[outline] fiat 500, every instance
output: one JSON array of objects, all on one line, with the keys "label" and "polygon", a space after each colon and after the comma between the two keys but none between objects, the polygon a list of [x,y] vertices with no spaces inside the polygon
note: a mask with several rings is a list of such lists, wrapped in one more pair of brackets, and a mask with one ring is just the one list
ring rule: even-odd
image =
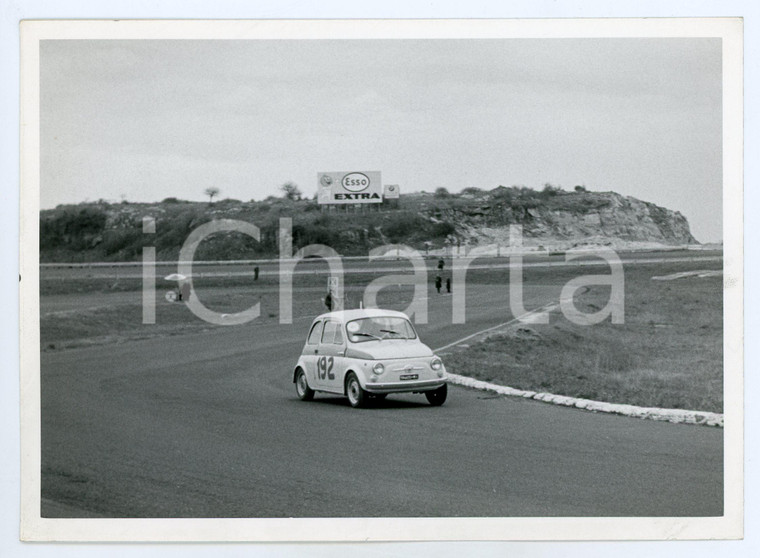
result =
[{"label": "fiat 500", "polygon": [[316,391],[345,395],[352,407],[361,407],[371,398],[381,399],[392,393],[423,393],[431,405],[442,405],[447,396],[446,372],[443,363],[430,348],[421,342],[407,316],[400,312],[377,309],[361,309],[327,313],[316,318],[311,326],[300,358],[293,372],[293,379],[298,397],[302,400],[312,400]]}]

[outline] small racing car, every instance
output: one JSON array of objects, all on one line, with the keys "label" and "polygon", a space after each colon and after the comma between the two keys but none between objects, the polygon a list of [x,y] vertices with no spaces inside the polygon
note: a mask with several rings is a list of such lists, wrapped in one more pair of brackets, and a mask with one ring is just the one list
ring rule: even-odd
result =
[{"label": "small racing car", "polygon": [[438,406],[443,404],[447,397],[446,371],[443,362],[428,346],[421,342],[408,317],[402,312],[378,309],[358,309],[326,313],[319,316],[312,323],[300,358],[292,373],[298,397],[302,400],[311,400],[316,392],[322,392],[345,395],[352,407],[362,407],[370,398],[381,399],[392,393],[423,393],[431,405]]}]

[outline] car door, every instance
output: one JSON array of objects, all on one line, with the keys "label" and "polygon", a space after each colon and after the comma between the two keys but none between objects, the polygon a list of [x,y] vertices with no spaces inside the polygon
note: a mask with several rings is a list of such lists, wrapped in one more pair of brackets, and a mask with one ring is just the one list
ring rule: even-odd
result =
[{"label": "car door", "polygon": [[320,381],[317,367],[319,355],[319,346],[322,335],[323,327],[323,321],[317,320],[312,326],[307,337],[306,343],[302,352],[302,361],[306,369],[305,371],[309,385],[312,389],[320,388]]},{"label": "car door", "polygon": [[343,381],[345,346],[345,339],[342,330],[341,322],[336,320],[326,320],[324,326],[318,351],[319,357],[317,361],[317,373],[323,389],[338,393],[343,393]]}]

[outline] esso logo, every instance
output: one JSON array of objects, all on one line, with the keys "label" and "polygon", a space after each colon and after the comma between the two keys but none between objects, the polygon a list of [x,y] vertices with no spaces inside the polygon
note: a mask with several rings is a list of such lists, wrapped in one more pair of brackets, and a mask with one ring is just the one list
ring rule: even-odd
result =
[{"label": "esso logo", "polygon": [[351,173],[344,176],[341,183],[343,188],[351,192],[360,192],[368,188],[370,184],[370,180],[364,173]]}]

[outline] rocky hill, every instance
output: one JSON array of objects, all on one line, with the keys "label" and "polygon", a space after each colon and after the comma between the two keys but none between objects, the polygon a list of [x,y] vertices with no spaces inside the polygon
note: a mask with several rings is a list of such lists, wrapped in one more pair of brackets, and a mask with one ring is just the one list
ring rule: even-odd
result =
[{"label": "rocky hill", "polygon": [[[202,243],[196,255],[198,259],[251,259],[276,256],[279,218],[292,217],[294,248],[316,243],[329,245],[343,255],[366,255],[371,248],[390,243],[402,243],[423,251],[479,250],[503,249],[509,245],[509,224],[523,226],[524,246],[538,249],[555,250],[587,245],[605,245],[620,249],[697,244],[683,215],[648,202],[610,192],[590,192],[581,187],[569,192],[548,185],[541,191],[518,187],[501,187],[488,191],[468,187],[460,194],[451,194],[440,188],[433,194],[418,193],[363,209],[335,207],[328,211],[311,199],[296,200],[271,197],[263,201],[222,200],[215,203],[189,202],[170,198],[158,203],[109,203],[104,201],[61,206],[40,212],[40,254],[42,262],[123,261],[140,260],[143,245],[156,246],[158,259],[175,260],[183,241],[194,228],[212,219],[241,219],[255,224],[262,230],[260,243],[238,233],[218,234]],[[156,235],[142,234],[142,219],[145,215],[156,218]]]},{"label": "rocky hill", "polygon": [[475,197],[480,203],[463,205],[433,212],[436,217],[459,224],[459,233],[474,245],[492,244],[507,245],[509,224],[522,224],[525,246],[541,245],[554,248],[565,249],[582,245],[603,245],[626,248],[698,244],[690,232],[688,221],[681,213],[663,208],[651,203],[609,192],[590,192],[582,190],[573,193],[548,189],[534,196],[512,188],[500,187],[483,196]]}]

